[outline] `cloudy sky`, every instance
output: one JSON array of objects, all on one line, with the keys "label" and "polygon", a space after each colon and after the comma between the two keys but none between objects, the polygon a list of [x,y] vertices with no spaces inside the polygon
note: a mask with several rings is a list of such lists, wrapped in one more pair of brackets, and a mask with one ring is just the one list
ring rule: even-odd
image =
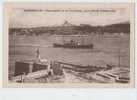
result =
[{"label": "cloudy sky", "polygon": [[[129,21],[130,16],[129,9],[122,8],[116,9],[103,8],[101,9],[106,11],[95,11],[99,9],[93,8],[95,9],[88,9],[91,11],[83,12],[76,12],[78,11],[72,12],[73,11],[64,12],[58,11],[60,12],[55,12],[51,11],[49,12],[44,9],[40,9],[43,11],[24,11],[24,9],[20,9],[16,8],[17,9],[13,9],[10,14],[10,27],[31,27],[48,26],[55,26],[63,24],[64,21],[66,20],[71,23],[74,24],[78,25],[81,24],[88,24],[96,26],[97,25],[104,25],[116,23],[122,22],[126,22]],[[35,10],[40,10],[38,9],[32,9]],[[73,10],[75,10],[74,8]]]}]

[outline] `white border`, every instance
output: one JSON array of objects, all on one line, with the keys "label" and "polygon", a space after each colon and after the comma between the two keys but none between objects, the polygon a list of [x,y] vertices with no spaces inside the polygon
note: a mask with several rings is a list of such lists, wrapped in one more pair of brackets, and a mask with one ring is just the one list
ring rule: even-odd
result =
[{"label": "white border", "polygon": [[82,3],[75,3],[77,4],[71,3],[39,3],[35,4],[37,3],[5,3],[4,8],[4,50],[4,72],[3,70],[4,78],[4,84],[3,82],[4,87],[34,87],[51,87],[58,88],[56,87],[68,88],[72,88],[70,87],[76,88],[80,87],[85,88],[91,87],[92,88],[102,88],[106,87],[111,88],[125,88],[134,87],[134,5],[132,2],[131,4],[127,3],[110,3],[108,4],[112,4],[113,7],[129,7],[131,12],[130,13],[130,21],[131,25],[130,30],[131,30],[130,35],[130,79],[131,77],[130,82],[129,84],[116,84],[118,83],[112,84],[96,84],[98,83],[92,84],[94,83],[90,84],[85,83],[81,84],[80,83],[76,84],[69,83],[69,84],[60,83],[58,84],[43,84],[39,83],[35,84],[31,83],[27,84],[28,83],[21,84],[13,83],[9,83],[8,78],[8,59],[8,35],[9,19],[8,21],[10,14],[10,10],[13,8],[30,8],[39,7],[54,8],[54,4],[58,9],[60,8],[73,7],[74,9],[78,7],[79,8],[85,9],[94,6],[94,7],[99,6],[103,6],[106,4],[104,3]]},{"label": "white border", "polygon": [[[0,100],[137,100],[137,77],[135,77],[135,88],[129,89],[94,89],[95,88],[91,89],[53,89],[49,88],[43,89],[28,89],[30,88],[24,89],[0,89]],[[2,28],[3,22],[2,18],[3,14],[2,9],[2,3],[0,3],[0,23],[1,21],[0,28],[0,87],[2,87],[2,81],[1,81],[3,76],[2,75],[3,69],[2,71],[3,63],[3,56],[2,58],[3,52],[3,39]],[[135,45],[136,43],[135,55],[137,58],[137,35],[135,35]],[[124,1],[129,2],[129,0],[109,0],[112,2],[119,2]],[[137,68],[135,68],[135,76],[137,76]],[[137,65],[137,60],[135,57],[135,65]],[[61,1],[59,0],[46,0],[49,1]],[[91,0],[91,2],[95,2],[98,0]],[[104,2],[107,0],[99,0]],[[136,12],[137,10],[137,3],[136,5]],[[15,0],[8,0],[11,1],[17,1]],[[85,2],[90,0],[82,0],[85,1]],[[135,30],[135,33],[137,33],[137,30]],[[38,0],[41,1],[45,1],[43,0]],[[21,0],[19,1],[23,1],[25,0]],[[136,15],[137,17],[137,12]],[[137,19],[136,22],[137,24]],[[62,1],[64,0],[60,0]]]}]

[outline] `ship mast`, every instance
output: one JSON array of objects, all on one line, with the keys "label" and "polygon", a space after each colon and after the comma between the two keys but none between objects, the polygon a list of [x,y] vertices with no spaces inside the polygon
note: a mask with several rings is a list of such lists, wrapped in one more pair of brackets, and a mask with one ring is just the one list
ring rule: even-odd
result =
[{"label": "ship mast", "polygon": [[119,46],[119,50],[118,53],[119,51],[118,56],[118,67],[120,67],[120,48]]},{"label": "ship mast", "polygon": [[120,55],[120,39],[119,37],[119,41],[118,54],[118,67],[120,67],[120,60],[121,62]]},{"label": "ship mast", "polygon": [[65,43],[64,36],[62,36],[63,45]]},{"label": "ship mast", "polygon": [[82,36],[82,45],[84,45],[84,38],[86,37]]}]

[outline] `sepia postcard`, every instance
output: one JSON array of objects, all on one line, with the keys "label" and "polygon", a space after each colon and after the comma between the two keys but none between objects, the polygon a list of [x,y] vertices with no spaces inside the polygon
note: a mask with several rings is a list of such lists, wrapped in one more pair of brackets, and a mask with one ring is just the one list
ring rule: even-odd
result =
[{"label": "sepia postcard", "polygon": [[70,88],[76,87],[77,88],[102,88],[106,87],[111,88],[129,88],[134,87],[134,81],[135,77],[134,72],[134,9],[134,3],[4,3],[4,50],[3,83],[3,87],[15,87],[20,88],[27,87],[31,87],[35,88],[40,87],[48,87],[53,88],[57,87]]}]

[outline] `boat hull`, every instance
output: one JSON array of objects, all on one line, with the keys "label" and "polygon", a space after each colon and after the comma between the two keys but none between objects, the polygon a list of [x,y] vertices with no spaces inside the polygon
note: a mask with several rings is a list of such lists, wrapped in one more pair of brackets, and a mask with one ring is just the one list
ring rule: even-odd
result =
[{"label": "boat hull", "polygon": [[56,47],[69,48],[73,48],[78,49],[76,48],[86,49],[90,48],[91,50],[93,48],[93,44],[87,45],[77,45],[65,44],[60,44],[54,43],[53,46]]}]

